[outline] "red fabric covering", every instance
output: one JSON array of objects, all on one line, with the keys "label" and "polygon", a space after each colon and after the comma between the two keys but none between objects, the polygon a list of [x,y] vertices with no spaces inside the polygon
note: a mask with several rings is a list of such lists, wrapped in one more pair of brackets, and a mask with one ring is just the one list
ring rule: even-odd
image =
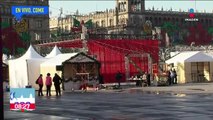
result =
[{"label": "red fabric covering", "polygon": [[[112,39],[110,40],[88,40],[88,44],[89,54],[94,55],[98,58],[96,59],[101,62],[101,67],[100,71],[103,76],[104,82],[107,83],[117,82],[115,79],[115,74],[119,71],[121,72],[123,76],[122,78],[122,82],[124,82],[126,77],[125,74],[125,56],[129,54],[137,54],[150,53],[152,58],[153,62],[154,63],[158,64],[158,60],[159,58],[158,54],[159,50],[159,41],[155,40],[124,40]],[[59,47],[63,47],[67,48],[71,47],[76,48],[81,48],[82,46],[82,41],[80,40],[72,40],[68,41],[63,41],[52,43],[43,44],[43,46],[52,46],[56,45]],[[144,71],[148,71],[148,58],[146,57],[131,57],[132,60]],[[128,64],[130,65],[130,76],[134,75],[139,73],[138,72],[137,70],[132,64]]]},{"label": "red fabric covering", "polygon": [[[103,76],[105,84],[106,83],[118,82],[115,79],[115,74],[119,71],[121,72],[123,76],[122,78],[122,82],[124,82],[126,77],[125,74],[125,61],[124,59],[125,55],[130,54],[137,54],[150,53],[152,57],[153,61],[153,62],[158,63],[158,54],[159,50],[158,45],[158,41],[156,40],[89,40],[88,43],[89,53],[93,55],[97,56],[97,60],[101,62],[101,69],[100,71]],[[141,58],[135,57],[131,57],[132,60],[144,71],[148,71],[148,58],[146,57],[139,57]],[[130,64],[130,75],[134,75],[138,73],[138,72],[134,66]]]}]

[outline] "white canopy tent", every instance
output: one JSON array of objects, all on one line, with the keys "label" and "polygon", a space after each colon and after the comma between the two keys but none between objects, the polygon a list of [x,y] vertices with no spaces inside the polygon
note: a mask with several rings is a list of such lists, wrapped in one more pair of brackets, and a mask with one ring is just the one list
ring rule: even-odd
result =
[{"label": "white canopy tent", "polygon": [[44,62],[46,59],[38,54],[31,45],[30,46],[25,54],[21,57],[13,60],[9,60],[9,73],[10,87],[13,88],[23,88],[27,86],[27,85],[31,85],[32,87],[37,89],[38,87],[39,86],[34,83],[40,74],[40,64]]},{"label": "white canopy tent", "polygon": [[3,53],[2,58],[3,63],[8,64],[8,58],[6,54],[4,54]]},{"label": "white canopy tent", "polygon": [[[41,74],[43,74],[43,78],[45,83],[45,80],[47,73],[51,73],[50,74],[53,79],[55,73],[57,73],[61,78],[62,71],[58,71],[56,68],[57,66],[61,66],[63,62],[64,62],[74,56],[78,54],[79,53],[68,53],[64,54],[59,54],[54,57],[50,58],[46,61],[41,64],[40,67]],[[55,90],[54,86],[53,88],[52,86],[51,90]],[[46,86],[44,86],[44,89],[46,89]]]},{"label": "white canopy tent", "polygon": [[61,71],[57,71],[56,68],[56,66],[61,66],[63,62],[74,56],[78,54],[79,53],[68,53],[64,54],[60,54],[54,57],[49,59],[41,64],[40,67],[41,75],[42,73],[45,77],[47,73],[50,73],[53,78],[53,76],[56,72],[57,73],[58,73],[59,76],[61,76]]},{"label": "white canopy tent", "polygon": [[55,47],[53,49],[45,58],[51,58],[57,56],[59,54],[61,54],[61,52],[57,46],[55,44]]},{"label": "white canopy tent", "polygon": [[[175,66],[172,66],[176,69],[178,77],[177,76],[179,84],[180,83],[193,82],[208,81],[212,80],[213,70],[211,69],[213,66],[213,56],[211,53],[202,51],[186,51],[178,54],[165,62],[168,64],[172,64]],[[199,77],[202,75],[204,77]]]},{"label": "white canopy tent", "polygon": [[209,62],[213,61],[213,56],[208,53],[201,51],[185,51],[187,52],[182,52],[178,54],[165,62],[168,64],[175,63],[192,62]]}]

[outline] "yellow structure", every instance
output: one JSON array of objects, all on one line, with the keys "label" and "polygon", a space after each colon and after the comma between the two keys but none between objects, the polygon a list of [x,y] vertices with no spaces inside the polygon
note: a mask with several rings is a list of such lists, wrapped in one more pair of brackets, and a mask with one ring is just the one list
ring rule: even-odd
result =
[{"label": "yellow structure", "polygon": [[174,69],[176,70],[177,74],[178,83],[182,83],[201,82],[206,82],[213,81],[212,76],[213,78],[213,55],[212,55],[209,53],[204,52],[200,51],[186,51],[188,52],[184,52],[180,53],[177,55],[166,61],[167,64],[173,66]]}]

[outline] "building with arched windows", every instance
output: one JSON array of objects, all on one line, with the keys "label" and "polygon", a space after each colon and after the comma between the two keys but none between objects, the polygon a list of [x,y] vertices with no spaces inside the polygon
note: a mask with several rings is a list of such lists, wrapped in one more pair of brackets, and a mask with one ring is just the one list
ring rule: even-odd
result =
[{"label": "building with arched windows", "polygon": [[152,25],[153,26],[158,27],[162,26],[165,22],[170,22],[177,25],[181,27],[188,27],[193,26],[198,23],[202,24],[204,28],[212,27],[213,25],[213,13],[194,13],[196,17],[192,19],[194,20],[189,21],[190,17],[188,11],[174,11],[171,9],[166,11],[162,9],[160,10],[155,10],[154,8],[147,10],[145,10],[145,0],[116,0],[116,7],[117,8],[108,10],[101,12],[97,12],[91,13],[87,15],[82,16],[78,16],[77,19],[81,21],[82,20],[86,21],[90,19],[92,19],[95,28],[102,27],[108,28],[108,32],[116,32],[116,33],[121,31],[125,33],[133,33],[135,34],[142,33],[143,29],[143,26],[146,21],[151,21]]}]

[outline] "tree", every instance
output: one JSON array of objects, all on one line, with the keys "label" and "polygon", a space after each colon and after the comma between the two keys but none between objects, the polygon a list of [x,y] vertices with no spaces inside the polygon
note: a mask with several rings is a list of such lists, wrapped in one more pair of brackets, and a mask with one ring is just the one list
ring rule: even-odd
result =
[{"label": "tree", "polygon": [[181,29],[177,26],[179,25],[175,25],[170,22],[165,22],[162,27],[162,30],[166,33],[167,33],[169,38],[171,39],[170,43],[175,44],[179,44],[180,43],[179,36],[180,33],[177,31],[181,31],[178,29]]},{"label": "tree", "polygon": [[163,30],[168,33],[169,36],[172,36],[176,30],[177,31],[179,29],[177,25],[173,25],[171,22],[165,22],[162,27]]},{"label": "tree", "polygon": [[1,27],[2,31],[2,41],[3,49],[3,53],[9,55],[23,54],[23,51],[27,50],[25,49],[27,44],[27,42],[28,44],[31,38],[29,34],[30,33],[25,32],[18,34],[15,29],[11,26],[10,25],[9,23],[3,22],[2,24],[1,22],[2,28]]}]

